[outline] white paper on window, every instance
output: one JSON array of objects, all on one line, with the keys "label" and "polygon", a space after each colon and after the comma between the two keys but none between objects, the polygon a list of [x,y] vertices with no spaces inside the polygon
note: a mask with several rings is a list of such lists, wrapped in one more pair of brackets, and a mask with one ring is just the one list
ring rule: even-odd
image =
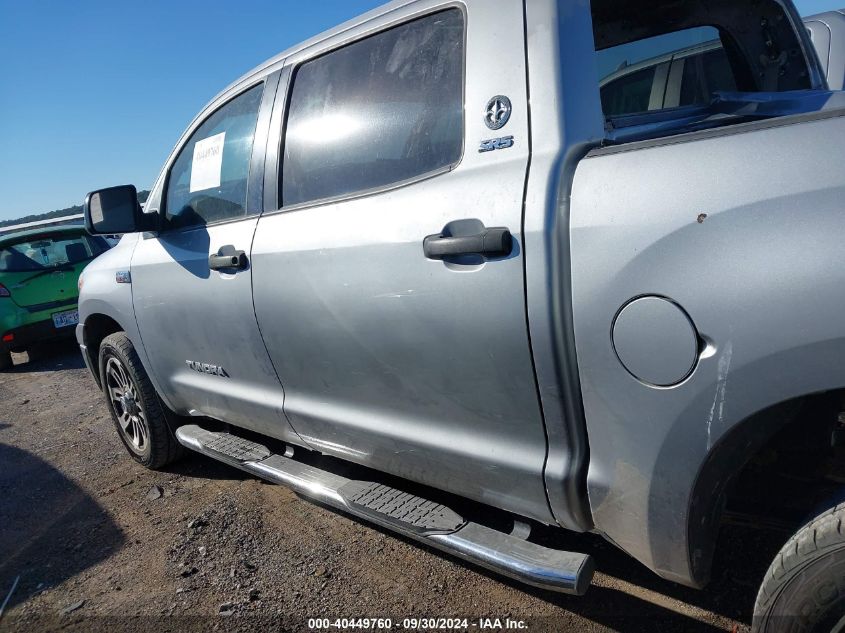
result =
[{"label": "white paper on window", "polygon": [[225,138],[225,131],[197,142],[194,147],[190,184],[190,193],[220,186],[222,167],[223,150]]}]

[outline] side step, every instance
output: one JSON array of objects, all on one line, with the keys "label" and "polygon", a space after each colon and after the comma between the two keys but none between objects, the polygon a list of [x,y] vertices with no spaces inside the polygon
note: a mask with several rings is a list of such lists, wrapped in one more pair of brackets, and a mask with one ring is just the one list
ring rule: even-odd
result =
[{"label": "side step", "polygon": [[273,453],[263,445],[226,433],[208,431],[196,425],[185,425],[176,430],[177,440],[186,447],[270,481],[290,487],[298,493],[457,556],[467,561],[535,587],[568,594],[584,595],[596,568],[590,555],[553,550],[465,519],[453,510],[435,502],[374,482],[352,480]]}]

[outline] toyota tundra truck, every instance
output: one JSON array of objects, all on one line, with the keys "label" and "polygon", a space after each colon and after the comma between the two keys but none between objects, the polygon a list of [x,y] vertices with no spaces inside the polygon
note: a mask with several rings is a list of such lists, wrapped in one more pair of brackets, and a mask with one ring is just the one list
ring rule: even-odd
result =
[{"label": "toyota tundra truck", "polygon": [[[829,89],[810,38],[790,0],[398,0],[275,56],[225,89],[189,125],[164,166],[142,211],[131,184],[94,191],[85,200],[86,225],[92,234],[125,234],[118,245],[92,262],[82,274],[77,339],[130,456],[148,468],[162,468],[189,448],[343,511],[533,586],[580,595],[589,586],[595,563],[588,554],[555,550],[537,538],[538,527],[601,535],[665,579],[700,588],[710,579],[720,526],[732,515],[788,526],[792,534],[762,580],[752,620],[756,631],[830,631],[845,624],[845,148],[845,99]],[[618,68],[718,39],[728,64],[718,73],[687,74],[695,99],[655,110],[633,98],[603,113],[599,85]]]}]

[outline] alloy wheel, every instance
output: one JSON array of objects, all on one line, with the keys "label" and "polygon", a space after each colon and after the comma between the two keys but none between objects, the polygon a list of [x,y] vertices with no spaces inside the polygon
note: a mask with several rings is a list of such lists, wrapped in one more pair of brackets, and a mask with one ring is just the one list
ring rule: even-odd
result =
[{"label": "alloy wheel", "polygon": [[118,358],[112,356],[107,359],[105,369],[107,394],[114,410],[120,430],[130,449],[142,456],[147,451],[149,446],[149,429],[145,413],[141,405],[137,389],[132,381],[126,368]]}]

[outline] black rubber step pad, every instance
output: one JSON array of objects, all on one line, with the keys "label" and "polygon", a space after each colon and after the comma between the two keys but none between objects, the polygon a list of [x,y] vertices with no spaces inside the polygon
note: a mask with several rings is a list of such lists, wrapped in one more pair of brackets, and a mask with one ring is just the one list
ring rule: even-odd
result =
[{"label": "black rubber step pad", "polygon": [[464,525],[465,521],[460,515],[443,505],[382,484],[353,480],[341,487],[338,491],[348,504],[384,520],[402,524],[405,528],[418,533],[430,534],[454,532]]},{"label": "black rubber step pad", "polygon": [[221,433],[208,433],[214,437],[207,439],[203,442],[207,448],[227,456],[241,462],[254,461],[260,461],[267,458],[272,454],[267,448],[262,445],[228,433]]}]

